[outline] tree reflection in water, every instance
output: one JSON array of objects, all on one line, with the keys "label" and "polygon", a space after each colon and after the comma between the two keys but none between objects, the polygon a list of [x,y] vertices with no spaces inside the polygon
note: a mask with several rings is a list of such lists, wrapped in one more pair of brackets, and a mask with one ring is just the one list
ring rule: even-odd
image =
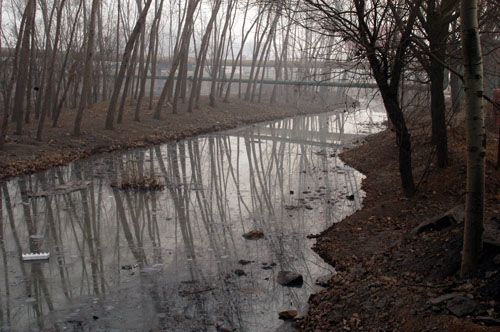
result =
[{"label": "tree reflection in water", "polygon": [[[312,244],[305,236],[321,231],[359,208],[364,194],[360,190],[361,174],[345,165],[336,156],[339,149],[357,138],[360,130],[376,130],[373,125],[383,121],[383,115],[367,119],[367,113],[355,115],[370,122],[369,127],[355,126],[347,114],[342,112],[289,119],[134,151],[98,156],[63,167],[1,183],[0,224],[1,273],[0,280],[0,326],[14,330],[105,329],[215,330],[217,326],[242,330],[268,330],[279,326],[277,311],[304,306],[314,287],[314,279],[330,272],[331,268],[310,250]],[[124,191],[110,185],[132,168],[137,174],[159,177],[166,187],[164,191]],[[297,271],[305,277],[303,288],[284,288],[274,281],[279,270]],[[21,253],[41,251],[51,252],[50,262],[28,264],[20,261]],[[255,242],[244,240],[242,234],[252,229],[263,229],[266,238]],[[244,269],[246,276],[235,275],[235,269]],[[241,266],[238,260],[252,261],[249,265]],[[345,198],[351,194],[355,195],[354,202]]]}]

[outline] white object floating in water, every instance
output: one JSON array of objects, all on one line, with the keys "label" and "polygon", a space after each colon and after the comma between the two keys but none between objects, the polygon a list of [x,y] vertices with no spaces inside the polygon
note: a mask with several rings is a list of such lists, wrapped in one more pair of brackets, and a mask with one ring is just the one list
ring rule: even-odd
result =
[{"label": "white object floating in water", "polygon": [[50,256],[50,253],[46,252],[47,253],[36,253],[22,254],[22,260],[25,261],[33,261],[44,260],[48,260]]}]

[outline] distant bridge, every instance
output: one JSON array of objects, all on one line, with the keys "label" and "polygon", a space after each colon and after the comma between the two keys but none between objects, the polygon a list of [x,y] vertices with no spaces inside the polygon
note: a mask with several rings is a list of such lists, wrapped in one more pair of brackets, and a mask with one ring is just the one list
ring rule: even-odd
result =
[{"label": "distant bridge", "polygon": [[[353,82],[348,80],[310,81],[275,80],[265,79],[263,80],[257,79],[257,83],[276,85],[303,86],[312,86],[316,87],[320,86],[329,87],[340,87],[363,88],[375,89],[378,88],[377,83],[361,82]],[[252,84],[256,81],[248,79],[237,79],[219,78],[215,81],[225,83],[229,82],[234,83]],[[155,79],[164,80],[168,79],[168,75],[158,75],[156,76],[147,76],[148,79]],[[204,77],[200,80],[210,82],[213,80],[211,77]],[[193,78],[191,76],[186,79],[192,82]]]},{"label": "distant bridge", "polygon": [[[363,88],[368,89],[378,89],[378,85],[376,83],[368,82],[355,82],[351,80],[306,81],[286,80],[275,80],[265,79],[263,80],[257,79],[256,83],[275,85],[298,86],[327,87]],[[219,78],[215,81],[225,83],[229,82],[234,83],[253,84],[256,80],[244,79],[237,79]],[[404,85],[405,89],[425,91],[429,88],[423,84],[408,84]],[[168,80],[168,75],[158,75],[156,76],[147,76],[148,80],[153,78],[161,80]],[[200,81],[210,82],[214,79],[210,77],[203,77]],[[190,75],[187,80],[191,81],[194,79]],[[178,79],[175,76],[174,79]]]}]

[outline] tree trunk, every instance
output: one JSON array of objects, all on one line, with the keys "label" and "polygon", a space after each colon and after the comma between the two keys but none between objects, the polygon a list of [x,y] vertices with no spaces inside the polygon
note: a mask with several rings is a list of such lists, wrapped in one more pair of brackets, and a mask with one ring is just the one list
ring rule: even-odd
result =
[{"label": "tree trunk", "polygon": [[436,61],[431,59],[430,69],[431,93],[431,107],[432,129],[432,140],[436,148],[437,156],[437,165],[442,168],[446,167],[448,163],[448,151],[447,128],[445,112],[446,108],[445,106],[444,89],[444,69],[442,65]]},{"label": "tree trunk", "polygon": [[483,96],[483,67],[478,22],[478,0],[461,0],[460,12],[462,25],[462,46],[464,59],[465,97],[466,120],[467,126],[467,173],[464,239],[462,255],[461,276],[466,276],[474,272],[478,266],[482,249],[482,243],[484,210],[485,174],[485,163],[484,165],[486,140],[484,127]]},{"label": "tree trunk", "polygon": [[194,108],[198,106],[197,103],[200,94],[202,83],[203,74],[209,42],[214,22],[216,18],[222,2],[219,0],[217,0],[214,5],[210,18],[205,29],[205,32],[202,38],[198,57],[193,76],[193,78],[188,105],[188,112],[192,112]]},{"label": "tree trunk", "polygon": [[[5,145],[7,127],[8,129],[9,113],[12,91],[17,76],[17,72],[19,67],[19,56],[21,48],[22,42],[22,38],[18,38],[15,49],[13,62],[12,67],[12,71],[5,96],[4,97],[4,104],[3,117],[0,126],[0,149]],[[28,18],[27,16],[29,12],[25,10],[23,14],[20,26],[19,36],[23,35],[26,28],[26,22]],[[0,4],[3,8],[3,4],[1,1]],[[0,22],[2,19],[0,14],[0,16]]]},{"label": "tree trunk", "polygon": [[133,76],[135,75],[137,62],[137,55],[141,47],[140,45],[140,41],[136,39],[136,42],[130,63],[128,67],[124,85],[123,91],[118,109],[117,124],[121,124],[123,120],[123,114],[126,106],[127,98],[129,94],[133,95],[133,85],[130,89]]},{"label": "tree trunk", "polygon": [[[146,62],[144,70],[140,79],[140,88],[136,106],[134,114],[134,121],[140,121],[140,112],[142,105],[142,101],[144,97],[145,93],[145,86],[148,72],[150,64],[154,56],[156,41],[156,36],[159,22],[163,6],[163,0],[161,2],[159,6],[156,10],[156,12],[150,32],[150,37],[148,50]],[[153,70],[151,77],[151,85],[153,85],[154,78],[155,74]]]},{"label": "tree trunk", "polygon": [[398,148],[398,156],[400,177],[404,193],[406,197],[412,197],[415,191],[415,188],[412,169],[412,161],[411,152],[412,148],[411,141],[411,136],[406,125],[403,113],[397,101],[397,92],[392,93],[388,91],[381,89],[381,93],[383,100],[389,119],[393,125],[396,133],[396,140]]},{"label": "tree trunk", "polygon": [[452,112],[456,113],[460,112],[462,108],[463,90],[463,86],[462,82],[458,76],[454,74],[451,74],[450,77],[451,102],[451,106]]},{"label": "tree trunk", "polygon": [[[52,109],[54,90],[53,84],[52,82],[54,77],[55,67],[55,63],[57,56],[58,49],[61,30],[62,16],[63,10],[66,0],[62,0],[57,11],[56,26],[56,30],[54,40],[54,44],[52,48],[52,53],[49,58],[50,63],[47,69],[46,80],[44,90],[46,94],[40,116],[37,131],[37,140],[41,141],[42,139],[43,130],[46,116],[48,111]],[[46,52],[48,52],[50,48],[50,40],[49,42],[50,34],[47,37],[47,45]]]},{"label": "tree trunk", "polygon": [[74,124],[73,133],[74,136],[79,136],[81,133],[81,124],[83,117],[83,113],[84,109],[88,106],[87,104],[90,93],[90,90],[92,77],[94,49],[95,29],[97,12],[99,4],[99,0],[93,0],[91,8],[91,14],[89,26],[85,60],[83,75],[83,80],[82,93],[77,113]]},{"label": "tree trunk", "polygon": [[190,0],[187,7],[185,20],[183,30],[179,40],[179,44],[175,46],[179,46],[174,49],[174,55],[168,77],[165,83],[163,88],[159,99],[155,109],[154,116],[155,119],[160,119],[161,115],[161,111],[167,98],[168,97],[173,86],[176,71],[183,57],[187,58],[188,54],[188,47],[190,40],[190,36],[192,31],[193,19],[194,14],[198,5],[200,1],[198,0]]},{"label": "tree trunk", "polygon": [[30,37],[33,32],[34,26],[33,27],[36,4],[34,0],[29,0],[25,10],[25,25],[20,38],[22,39],[18,62],[19,68],[16,79],[16,85],[13,108],[13,116],[16,122],[16,135],[22,135],[23,122],[24,104],[26,94],[27,78],[29,65],[30,49]]},{"label": "tree trunk", "polygon": [[436,147],[437,157],[437,165],[442,168],[446,167],[448,163],[448,149],[446,119],[445,114],[446,110],[444,94],[444,66],[442,65],[446,60],[446,44],[448,35],[449,26],[447,14],[443,12],[444,0],[437,9],[437,0],[432,0],[428,2],[427,17],[427,22],[423,22],[428,36],[430,52],[428,69],[427,69],[431,83],[431,103],[432,141]]},{"label": "tree trunk", "polygon": [[140,33],[143,24],[145,23],[147,14],[150,6],[153,0],[148,0],[143,9],[129,38],[126,45],[122,59],[120,67],[114,86],[106,117],[105,129],[112,130],[114,126],[116,107],[116,103],[123,83],[123,79],[128,65],[131,54],[134,48],[135,42]]},{"label": "tree trunk", "polygon": [[220,64],[222,60],[222,55],[227,29],[228,28],[231,16],[232,5],[232,1],[229,0],[227,5],[226,18],[220,37],[219,46],[216,45],[214,59],[213,71],[210,91],[209,96],[210,106],[215,108],[216,89],[216,85],[220,70]]}]

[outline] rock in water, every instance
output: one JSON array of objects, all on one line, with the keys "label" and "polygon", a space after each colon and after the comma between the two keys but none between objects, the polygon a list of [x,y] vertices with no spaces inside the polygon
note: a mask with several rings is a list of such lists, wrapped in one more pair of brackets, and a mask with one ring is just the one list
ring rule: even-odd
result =
[{"label": "rock in water", "polygon": [[298,311],[293,309],[289,309],[291,310],[286,310],[279,313],[279,319],[286,320],[291,320],[298,316]]},{"label": "rock in water", "polygon": [[245,239],[250,240],[258,240],[264,237],[264,234],[262,230],[252,230],[242,235]]},{"label": "rock in water", "polygon": [[245,276],[247,275],[245,271],[240,269],[236,269],[234,272],[236,275],[242,277],[240,276]]},{"label": "rock in water", "polygon": [[240,259],[238,262],[238,264],[245,266],[246,265],[253,263],[253,261],[246,260],[244,259]]},{"label": "rock in water", "polygon": [[474,313],[478,307],[476,302],[469,298],[465,296],[458,296],[447,302],[447,309],[453,314],[458,317],[463,317]]},{"label": "rock in water", "polygon": [[321,276],[316,279],[315,284],[321,287],[325,288],[329,287],[330,283],[330,281],[333,275],[331,274],[327,275]]},{"label": "rock in water", "polygon": [[288,271],[280,271],[277,277],[277,281],[280,285],[288,287],[301,287],[303,283],[303,276],[300,274],[294,272]]}]

